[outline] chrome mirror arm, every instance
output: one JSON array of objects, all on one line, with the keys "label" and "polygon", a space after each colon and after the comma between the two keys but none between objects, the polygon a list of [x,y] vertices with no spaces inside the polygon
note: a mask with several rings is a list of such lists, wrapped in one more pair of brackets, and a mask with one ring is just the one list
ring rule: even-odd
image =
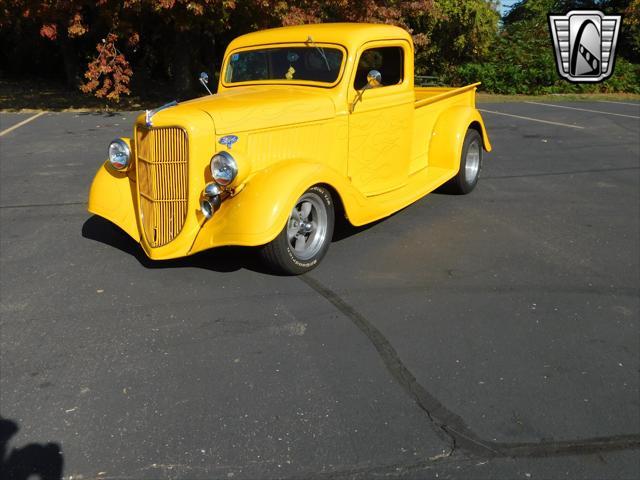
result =
[{"label": "chrome mirror arm", "polygon": [[361,101],[363,94],[365,90],[378,87],[382,85],[381,80],[381,73],[376,70],[372,70],[368,72],[367,78],[367,82],[358,92],[358,94],[351,105],[349,110],[352,114],[358,101]]},{"label": "chrome mirror arm", "polygon": [[350,106],[350,113],[354,113],[355,107],[358,101],[360,101],[365,90],[369,89],[372,87],[368,84],[366,84],[357,92],[357,96],[356,97]]},{"label": "chrome mirror arm", "polygon": [[207,84],[208,84],[208,76],[206,72],[201,72],[199,79],[200,82],[204,87],[210,95],[213,95]]}]

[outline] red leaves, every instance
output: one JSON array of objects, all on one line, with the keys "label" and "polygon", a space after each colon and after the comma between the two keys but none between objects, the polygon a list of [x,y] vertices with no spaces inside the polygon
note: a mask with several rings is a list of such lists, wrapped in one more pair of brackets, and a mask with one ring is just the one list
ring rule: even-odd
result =
[{"label": "red leaves", "polygon": [[[106,31],[111,32],[98,46],[88,65],[82,90],[100,97],[117,100],[129,92],[131,70],[128,58],[147,72],[153,70],[162,76],[161,80],[175,79],[195,71],[199,59],[219,54],[229,38],[250,31],[282,25],[343,21],[395,24],[412,33],[419,64],[431,68],[450,62],[451,58],[440,54],[460,35],[469,38],[469,45],[464,44],[463,53],[472,52],[479,41],[474,31],[491,39],[495,32],[474,19],[459,15],[465,23],[456,18],[447,21],[447,13],[489,10],[494,3],[481,0],[458,2],[451,0],[152,0],[16,0],[11,8],[38,25],[42,37],[58,42],[73,66],[87,55],[87,48],[91,48],[90,38],[102,38]],[[177,49],[170,43],[179,37],[187,38],[193,50],[185,53],[190,59],[180,62],[172,52]],[[125,55],[116,49],[117,39]],[[460,5],[478,5],[475,10]],[[0,26],[10,22],[0,17]],[[475,22],[483,28],[471,28]],[[631,0],[635,6],[640,0]]]},{"label": "red leaves", "polygon": [[48,2],[33,2],[34,12],[27,8],[23,11],[23,16],[26,18],[31,16],[40,18],[43,23],[40,29],[41,36],[53,41],[58,39],[58,28],[66,28],[68,38],[75,38],[83,36],[88,30],[81,13],[82,7],[79,2],[68,1],[53,5]]},{"label": "red leaves", "polygon": [[87,32],[87,28],[83,25],[82,21],[82,17],[80,13],[75,13],[69,23],[68,30],[68,36],[71,38],[78,37],[83,35]]},{"label": "red leaves", "polygon": [[140,37],[138,33],[136,32],[135,32],[131,34],[127,42],[130,47],[134,47],[137,46],[140,40]]},{"label": "red leaves", "polygon": [[40,35],[50,40],[55,40],[57,37],[57,26],[54,24],[46,24],[41,27],[40,31]]},{"label": "red leaves", "polygon": [[172,9],[175,5],[175,0],[157,0],[156,4],[156,8],[161,9]]},{"label": "red leaves", "polygon": [[109,33],[106,39],[105,39],[95,47],[99,54],[87,65],[87,71],[84,76],[88,81],[79,88],[86,93],[92,93],[99,98],[105,98],[112,101],[119,102],[121,95],[128,95],[131,93],[128,87],[131,77],[133,73],[128,62],[125,57],[116,47],[117,35]]},{"label": "red leaves", "polygon": [[[437,15],[438,8],[434,0],[419,0],[400,2],[391,2],[380,0],[305,0],[295,2],[283,3],[277,2],[278,11],[282,25],[295,25],[309,23],[318,23],[330,21],[341,21],[375,23],[381,23],[397,25],[404,28],[413,33],[408,21],[422,17]],[[418,46],[422,46],[428,43],[428,37],[423,33],[418,33],[413,36],[414,43]]]}]

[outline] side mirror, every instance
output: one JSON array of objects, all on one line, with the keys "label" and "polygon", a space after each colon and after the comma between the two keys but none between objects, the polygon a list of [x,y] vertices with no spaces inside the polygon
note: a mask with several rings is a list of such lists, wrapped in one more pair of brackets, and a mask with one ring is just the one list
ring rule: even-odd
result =
[{"label": "side mirror", "polygon": [[367,83],[359,90],[357,95],[350,107],[350,114],[355,110],[356,103],[362,99],[362,96],[365,90],[382,86],[381,77],[381,73],[376,70],[370,70],[367,75]]},{"label": "side mirror", "polygon": [[381,86],[382,82],[381,81],[381,73],[376,70],[372,70],[368,72],[367,79],[367,83],[369,87],[370,88],[374,88],[380,86]]},{"label": "side mirror", "polygon": [[212,95],[213,95],[208,86],[209,77],[207,73],[205,72],[201,72],[199,78],[200,83],[201,83],[211,96]]}]

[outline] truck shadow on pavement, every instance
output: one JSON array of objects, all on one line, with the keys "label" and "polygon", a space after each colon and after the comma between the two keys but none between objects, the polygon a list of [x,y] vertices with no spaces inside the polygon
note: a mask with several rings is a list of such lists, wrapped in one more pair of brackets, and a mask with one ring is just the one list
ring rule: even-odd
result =
[{"label": "truck shadow on pavement", "polygon": [[18,425],[13,421],[0,417],[0,479],[7,480],[24,480],[36,478],[43,480],[58,480],[62,479],[63,463],[63,458],[60,445],[55,443],[38,444],[34,443],[28,444],[20,448],[13,448],[8,453],[8,445],[9,441],[19,429]]},{"label": "truck shadow on pavement", "polygon": [[[244,269],[266,274],[275,274],[262,264],[256,248],[244,247],[219,247],[187,257],[171,260],[153,260],[149,259],[139,244],[121,229],[107,220],[97,215],[93,215],[84,222],[82,229],[82,237],[100,242],[118,249],[135,257],[138,262],[146,268],[183,268],[188,267],[205,269],[218,272],[231,272]],[[333,242],[338,242],[377,225],[381,220],[359,227],[354,227],[345,220],[336,220]]]},{"label": "truck shadow on pavement", "polygon": [[243,268],[263,273],[270,273],[265,268],[261,268],[259,260],[254,250],[246,247],[220,247],[187,257],[171,260],[153,260],[149,259],[139,244],[118,227],[102,217],[94,215],[85,221],[82,228],[82,237],[97,241],[118,249],[135,257],[138,262],[146,268],[182,268],[186,267],[201,268],[218,272],[233,272]]}]

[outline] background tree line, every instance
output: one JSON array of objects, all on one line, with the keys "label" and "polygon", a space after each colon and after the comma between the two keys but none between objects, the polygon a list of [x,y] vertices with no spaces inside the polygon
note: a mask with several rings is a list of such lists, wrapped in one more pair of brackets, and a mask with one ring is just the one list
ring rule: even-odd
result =
[{"label": "background tree line", "polygon": [[[0,76],[11,79],[35,77],[64,83],[71,88],[114,101],[129,93],[143,96],[154,90],[170,89],[182,98],[195,94],[197,73],[203,70],[211,72],[218,67],[227,44],[238,35],[259,29],[303,23],[343,21],[387,23],[401,26],[411,32],[416,46],[416,74],[438,76],[445,83],[483,82],[484,89],[496,93],[538,93],[588,91],[620,91],[640,93],[640,0],[569,1],[565,0],[529,0],[516,3],[504,18],[500,19],[498,2],[487,0],[289,0],[0,0]],[[614,76],[602,85],[574,85],[560,79],[556,72],[547,23],[548,12],[562,13],[573,8],[596,8],[608,13],[624,13]]]}]

